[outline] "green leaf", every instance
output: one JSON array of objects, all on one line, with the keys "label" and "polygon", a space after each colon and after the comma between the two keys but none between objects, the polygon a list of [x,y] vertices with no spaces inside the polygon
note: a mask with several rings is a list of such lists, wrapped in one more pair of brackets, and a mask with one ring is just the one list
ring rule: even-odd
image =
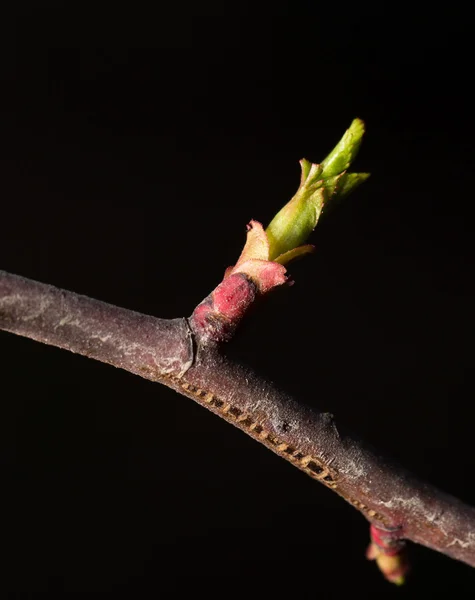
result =
[{"label": "green leaf", "polygon": [[293,249],[278,256],[274,261],[280,264],[285,265],[292,261],[293,261],[313,252],[315,249],[314,245],[306,244]]},{"label": "green leaf", "polygon": [[338,200],[344,199],[351,193],[360,185],[366,181],[370,177],[370,173],[345,173],[342,177],[340,182],[338,186]]},{"label": "green leaf", "polygon": [[324,207],[324,214],[326,215],[330,209],[334,208],[360,185],[370,177],[370,173],[346,173],[341,176],[337,182],[335,193],[331,197],[331,202],[327,201]]},{"label": "green leaf", "polygon": [[337,175],[348,169],[355,158],[361,145],[363,135],[365,130],[364,123],[361,119],[354,119],[349,128],[345,133],[340,141],[326,158],[322,161],[321,166],[323,170],[323,177],[329,177]]}]

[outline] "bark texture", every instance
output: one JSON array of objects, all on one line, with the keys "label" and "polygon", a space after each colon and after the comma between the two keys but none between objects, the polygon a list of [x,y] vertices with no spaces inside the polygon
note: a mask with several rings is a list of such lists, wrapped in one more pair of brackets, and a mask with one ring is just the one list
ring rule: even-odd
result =
[{"label": "bark texture", "polygon": [[[202,309],[190,319],[161,320],[0,271],[0,328],[45,343],[57,346],[124,369],[148,379],[165,384],[217,414],[334,491],[354,506],[378,529],[398,530],[400,538],[413,541],[475,566],[475,509],[413,476],[402,468],[391,463],[359,440],[340,431],[332,415],[310,410],[247,368],[229,361],[221,351],[222,346],[212,338],[212,322],[222,323],[219,312],[211,309],[212,319],[203,318]],[[239,295],[243,294],[242,281],[239,285]],[[204,302],[208,308],[213,299]]]}]

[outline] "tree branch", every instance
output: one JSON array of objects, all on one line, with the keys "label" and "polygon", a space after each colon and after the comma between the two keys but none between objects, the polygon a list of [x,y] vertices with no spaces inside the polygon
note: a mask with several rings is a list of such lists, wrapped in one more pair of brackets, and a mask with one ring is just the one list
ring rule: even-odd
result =
[{"label": "tree branch", "polygon": [[118,367],[142,376],[145,368],[150,368],[164,376],[170,373],[181,375],[191,366],[193,359],[192,334],[186,319],[164,320],[141,314],[80,295],[0,271],[0,328],[47,344],[56,346]]},{"label": "tree branch", "polygon": [[[216,308],[216,300],[222,303],[222,296],[216,290],[198,306],[191,319],[161,320],[0,271],[0,328],[24,336],[78,353],[129,371],[152,381],[161,382],[197,402],[232,424],[334,491],[353,505],[380,531],[390,530],[393,537],[408,539],[475,566],[475,509],[413,476],[380,456],[358,440],[341,432],[331,415],[313,411],[297,402],[249,369],[229,361],[221,351],[223,324],[227,336],[230,328]],[[230,285],[239,290],[240,299],[254,298],[253,283],[244,276],[236,275],[227,279],[226,295]]]}]

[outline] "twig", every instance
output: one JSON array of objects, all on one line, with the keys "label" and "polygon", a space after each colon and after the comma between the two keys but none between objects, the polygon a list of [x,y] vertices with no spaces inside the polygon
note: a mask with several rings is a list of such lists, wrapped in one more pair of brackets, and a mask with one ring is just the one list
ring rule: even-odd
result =
[{"label": "twig", "polygon": [[[475,566],[475,509],[413,476],[383,458],[360,441],[341,433],[331,415],[315,412],[303,406],[249,369],[228,360],[212,334],[223,329],[223,315],[216,310],[217,290],[202,303],[191,319],[161,320],[0,271],[0,328],[48,344],[63,348],[129,371],[150,380],[163,383],[211,410],[337,493],[358,509],[379,530],[399,531],[398,537],[408,539]],[[237,283],[242,297],[253,297],[252,283],[246,276],[237,274],[224,281]],[[206,328],[196,315],[203,317],[203,305],[206,309]]]}]

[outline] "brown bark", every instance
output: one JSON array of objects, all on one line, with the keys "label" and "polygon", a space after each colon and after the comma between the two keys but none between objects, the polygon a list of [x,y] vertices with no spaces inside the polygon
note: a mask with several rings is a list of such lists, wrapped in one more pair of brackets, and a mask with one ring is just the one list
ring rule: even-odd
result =
[{"label": "brown bark", "polygon": [[381,528],[400,528],[400,538],[408,539],[475,566],[475,509],[413,476],[400,467],[389,462],[357,439],[342,433],[331,415],[314,411],[300,404],[249,369],[231,362],[221,353],[219,345],[209,340],[209,321],[204,339],[194,321],[185,319],[163,320],[141,314],[0,271],[0,328],[81,354],[132,372],[150,380],[163,383],[197,402],[234,425],[340,495],[362,512],[368,521]]}]

